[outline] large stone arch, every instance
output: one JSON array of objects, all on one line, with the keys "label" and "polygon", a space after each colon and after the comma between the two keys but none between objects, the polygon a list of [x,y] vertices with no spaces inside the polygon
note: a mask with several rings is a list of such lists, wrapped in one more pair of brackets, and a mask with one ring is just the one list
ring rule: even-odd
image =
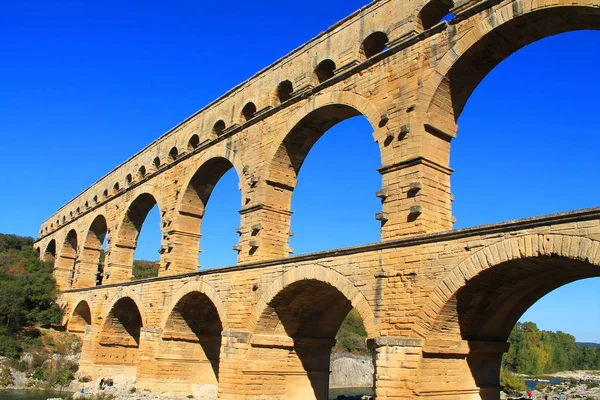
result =
[{"label": "large stone arch", "polygon": [[446,274],[444,279],[436,285],[423,306],[423,322],[425,327],[430,328],[432,323],[439,315],[441,311],[451,298],[472,279],[485,271],[507,262],[514,260],[541,257],[556,257],[589,263],[596,266],[600,266],[600,242],[581,236],[549,234],[539,234],[535,235],[525,235],[508,238],[480,249],[468,257]]},{"label": "large stone arch", "polygon": [[322,399],[328,398],[329,384],[330,356],[337,332],[347,314],[352,308],[356,309],[362,318],[369,337],[375,337],[377,328],[375,318],[370,305],[363,295],[348,278],[333,270],[316,265],[305,265],[288,270],[266,288],[252,313],[249,328],[252,333],[250,347],[246,354],[247,370],[250,375],[261,374],[260,392],[276,398],[282,397],[293,399],[315,398]]},{"label": "large stone arch", "polygon": [[[277,168],[278,164],[295,169],[297,175],[302,162],[314,144],[325,132],[338,123],[348,118],[361,115],[367,118],[373,129],[374,140],[383,143],[385,128],[379,128],[379,123],[382,114],[370,101],[356,93],[345,91],[334,91],[320,94],[310,99],[304,106],[293,113],[280,132],[278,132],[273,141],[273,146],[267,154],[263,174],[270,182],[295,188],[294,176],[290,176]],[[299,166],[295,164],[285,157],[286,147],[286,139],[290,138],[302,122],[316,116],[316,113],[328,114],[329,110],[332,114],[324,119],[313,137],[307,143],[308,147],[303,149],[303,155]],[[334,111],[337,107],[339,112]]]},{"label": "large stone arch", "polygon": [[56,259],[57,253],[56,245],[56,241],[55,239],[51,239],[46,245],[43,254],[41,254],[41,259],[44,261],[50,261],[54,263]]},{"label": "large stone arch", "polygon": [[[260,190],[261,204],[250,204],[247,209],[242,210],[242,226],[246,228],[239,243],[249,245],[249,252],[243,249],[239,259],[242,263],[246,254],[253,256],[256,250],[262,259],[284,257],[289,254],[289,235],[291,223],[291,205],[293,192],[297,184],[297,176],[306,157],[314,145],[331,127],[349,118],[362,115],[368,120],[373,130],[373,136],[379,145],[380,157],[389,126],[379,127],[383,114],[368,100],[358,94],[348,91],[334,91],[318,94],[311,98],[300,108],[291,114],[274,134],[270,147],[265,150],[264,162],[257,176],[251,177]],[[268,235],[261,234],[255,237],[249,228],[260,223],[262,232],[268,232]]]},{"label": "large stone arch", "polygon": [[132,377],[137,376],[137,370],[140,360],[141,337],[142,329],[145,325],[145,313],[140,300],[134,290],[127,288],[115,295],[102,314],[104,322],[100,328],[94,353],[96,366],[95,371],[101,374],[120,375]]},{"label": "large stone arch", "polygon": [[106,218],[103,214],[99,214],[93,220],[87,229],[84,238],[80,259],[80,264],[79,273],[74,282],[74,287],[79,288],[95,286],[102,284],[102,276],[104,268],[104,260],[100,260],[103,256],[103,243],[108,234],[108,224]]},{"label": "large stone arch", "polygon": [[443,373],[444,377],[439,386],[439,390],[450,388],[464,394],[472,394],[474,399],[499,398],[499,378],[502,354],[509,349],[506,341],[516,322],[527,309],[547,293],[561,286],[580,279],[600,276],[600,242],[582,236],[563,234],[529,234],[504,239],[476,251],[447,273],[444,279],[436,286],[423,307],[422,333],[425,339],[420,369],[421,387],[425,390],[430,390],[426,383],[440,375],[440,369],[454,372],[451,374]]},{"label": "large stone arch", "polygon": [[202,280],[194,280],[187,283],[175,293],[169,305],[164,311],[161,321],[161,332],[160,339],[157,345],[159,357],[155,359],[156,376],[145,380],[144,385],[158,389],[167,385],[170,391],[179,394],[187,394],[193,391],[195,385],[211,386],[216,391],[219,380],[219,374],[222,333],[228,326],[223,305],[218,295],[212,286]]},{"label": "large stone arch", "polygon": [[108,302],[105,302],[103,306],[99,316],[102,316],[103,320],[106,321],[106,317],[110,312],[118,301],[124,298],[131,298],[136,305],[142,317],[142,322],[143,326],[146,326],[145,316],[147,315],[145,310],[144,303],[141,297],[134,287],[129,286],[125,286],[118,289]]},{"label": "large stone arch", "polygon": [[69,333],[75,334],[81,338],[84,335],[86,327],[93,324],[93,314],[92,309],[89,302],[85,299],[81,299],[76,302],[75,306],[70,314],[66,323],[66,328]]},{"label": "large stone arch", "polygon": [[217,147],[211,148],[200,156],[193,159],[190,170],[190,174],[186,178],[181,190],[181,194],[177,202],[172,227],[172,233],[169,238],[171,246],[168,250],[170,262],[168,269],[169,274],[196,271],[198,264],[198,252],[200,247],[201,227],[206,207],[214,188],[225,174],[232,169],[236,171],[240,192],[248,185],[243,185],[243,172],[244,168],[237,157],[235,151],[225,145]]},{"label": "large stone arch", "polygon": [[161,327],[164,328],[173,309],[179,301],[189,294],[195,292],[201,293],[207,297],[214,305],[218,313],[220,319],[223,325],[223,330],[229,330],[229,323],[225,307],[216,290],[210,284],[203,280],[193,280],[186,283],[172,295],[170,303],[168,307],[164,309],[161,319]]},{"label": "large stone arch", "polygon": [[72,287],[73,280],[76,275],[77,265],[79,250],[79,244],[77,231],[74,229],[70,229],[67,233],[61,246],[56,260],[54,273],[57,285],[61,290],[67,289]]},{"label": "large stone arch", "polygon": [[[563,0],[517,0],[495,6],[483,16],[483,12],[448,27],[446,35],[451,47],[441,59],[432,59],[431,64],[435,68],[426,81],[423,89],[425,106],[429,114],[429,119],[441,128],[452,129],[471,93],[489,72],[502,61],[519,49],[542,38],[569,31],[587,29],[600,29],[600,6],[597,1],[589,0],[570,2]],[[456,34],[462,31],[469,34]]]},{"label": "large stone arch", "polygon": [[[148,214],[156,205],[161,213],[164,209],[160,203],[160,196],[158,196],[157,190],[147,185],[141,188],[134,198],[124,208],[124,213],[118,226],[116,237],[113,237],[111,241],[109,262],[105,276],[105,283],[116,283],[130,280],[132,272],[134,257],[134,253],[137,247],[137,241],[143,225]],[[161,233],[163,229],[161,224]]]},{"label": "large stone arch", "polygon": [[365,297],[354,285],[348,278],[336,271],[316,265],[307,265],[294,268],[284,273],[267,288],[254,308],[250,318],[249,327],[249,331],[254,332],[261,316],[275,297],[290,285],[294,283],[310,280],[318,281],[331,286],[338,290],[345,298],[349,300],[353,307],[360,315],[363,321],[368,337],[372,338],[378,336],[376,319],[371,306]]}]

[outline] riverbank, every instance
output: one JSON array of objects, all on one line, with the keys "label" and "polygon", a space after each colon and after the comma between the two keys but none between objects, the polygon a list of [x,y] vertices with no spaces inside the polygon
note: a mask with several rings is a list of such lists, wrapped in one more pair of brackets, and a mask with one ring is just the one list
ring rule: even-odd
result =
[{"label": "riverbank", "polygon": [[[522,376],[527,382],[535,382],[535,389],[532,391],[535,399],[549,400],[558,399],[558,393],[562,391],[563,399],[572,399],[600,400],[600,371],[592,371],[580,370],[578,371],[564,371],[537,377]],[[502,393],[500,399],[508,399],[515,398]],[[522,392],[522,396],[526,399],[526,392]],[[561,381],[554,383],[558,378]]]}]

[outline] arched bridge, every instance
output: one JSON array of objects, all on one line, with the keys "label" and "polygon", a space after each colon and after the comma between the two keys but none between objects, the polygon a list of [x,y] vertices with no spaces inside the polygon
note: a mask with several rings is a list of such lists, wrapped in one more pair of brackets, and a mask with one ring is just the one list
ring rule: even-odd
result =
[{"label": "arched bridge", "polygon": [[[456,121],[472,91],[492,68],[519,48],[549,35],[574,30],[600,28],[599,0],[552,0],[418,1],[376,0],[238,86],[171,130],[77,196],[43,224],[35,245],[43,259],[53,260],[68,329],[83,338],[82,370],[95,377],[117,373],[137,377],[140,387],[189,394],[194,385],[214,385],[222,399],[327,399],[330,351],[343,318],[354,307],[364,321],[375,365],[374,388],[379,399],[498,399],[500,357],[507,348],[507,335],[523,312],[539,298],[565,283],[600,275],[600,208],[452,231],[449,151],[457,130]],[[367,117],[380,151],[382,187],[376,195],[381,198],[381,242],[289,258],[291,202],[299,171],[310,149],[328,129],[343,120],[358,115]],[[197,272],[202,220],[214,185],[232,167],[237,173],[242,197],[237,266]],[[134,252],[145,217],[156,204],[160,208],[162,237],[159,277],[130,283]],[[108,237],[108,249],[103,256],[102,243]]]}]

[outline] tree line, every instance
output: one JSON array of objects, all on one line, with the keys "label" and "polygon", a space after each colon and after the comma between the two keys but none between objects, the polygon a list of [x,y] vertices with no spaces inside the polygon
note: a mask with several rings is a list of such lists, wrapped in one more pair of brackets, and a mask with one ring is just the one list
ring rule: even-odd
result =
[{"label": "tree line", "polygon": [[510,349],[504,356],[502,362],[504,368],[516,373],[530,375],[542,375],[561,371],[582,370],[600,370],[600,346],[582,346],[577,344],[573,335],[559,331],[555,332],[541,330],[532,322],[524,322],[516,324],[509,337]]}]

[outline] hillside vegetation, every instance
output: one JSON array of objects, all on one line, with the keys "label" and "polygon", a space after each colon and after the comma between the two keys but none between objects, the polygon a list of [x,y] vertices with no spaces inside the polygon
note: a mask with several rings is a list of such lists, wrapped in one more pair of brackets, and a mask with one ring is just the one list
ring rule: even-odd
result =
[{"label": "hillside vegetation", "polygon": [[591,345],[583,346],[576,344],[574,336],[560,331],[556,332],[539,330],[534,322],[525,322],[517,323],[512,331],[508,340],[511,344],[510,349],[503,357],[503,367],[513,372],[529,375],[542,375],[561,371],[582,370],[600,370],[600,347],[595,347]]},{"label": "hillside vegetation", "polygon": [[33,238],[12,235],[0,234],[0,355],[12,358],[17,357],[22,350],[23,343],[31,336],[31,332],[23,328],[38,325],[56,325],[61,323],[62,311],[55,303],[57,292],[52,274],[52,263],[40,261],[36,252],[33,248]]}]

